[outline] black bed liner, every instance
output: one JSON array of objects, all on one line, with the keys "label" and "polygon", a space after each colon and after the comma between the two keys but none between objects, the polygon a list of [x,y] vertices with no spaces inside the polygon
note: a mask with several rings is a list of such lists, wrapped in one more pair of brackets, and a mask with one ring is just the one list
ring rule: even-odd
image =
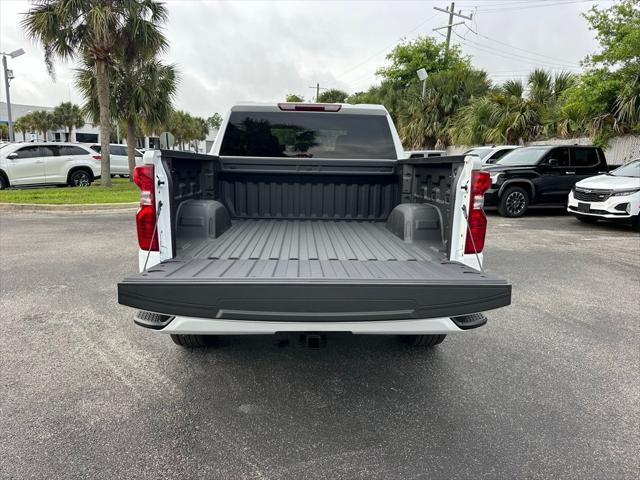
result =
[{"label": "black bed liner", "polygon": [[424,244],[404,242],[387,230],[383,222],[272,219],[268,220],[236,220],[231,228],[218,238],[195,242],[179,252],[177,257],[124,280],[118,285],[119,302],[132,307],[165,314],[212,318],[255,320],[336,321],[407,319],[462,315],[501,307],[510,304],[511,286],[503,279],[474,270],[462,264],[443,260],[440,253]]}]

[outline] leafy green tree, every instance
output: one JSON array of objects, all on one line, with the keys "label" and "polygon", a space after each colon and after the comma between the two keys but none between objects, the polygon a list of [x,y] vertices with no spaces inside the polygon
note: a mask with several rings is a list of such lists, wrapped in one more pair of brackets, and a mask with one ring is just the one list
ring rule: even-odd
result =
[{"label": "leafy green tree", "polygon": [[378,90],[374,87],[372,87],[366,91],[361,91],[350,95],[346,98],[346,102],[350,104],[377,104],[381,103],[379,100]]},{"label": "leafy green tree", "polygon": [[318,98],[318,102],[323,103],[344,103],[349,95],[345,92],[337,89],[329,89],[324,91],[320,94]]},{"label": "leafy green tree", "polygon": [[65,127],[67,131],[67,141],[75,141],[74,129],[83,127],[85,124],[84,116],[80,107],[70,102],[63,102],[55,107],[53,113],[56,124]]},{"label": "leafy green tree", "polygon": [[7,139],[9,138],[8,133],[8,125],[3,123],[1,124],[0,125],[0,139],[4,140],[5,138]]},{"label": "leafy green tree", "polygon": [[[162,124],[168,119],[172,111],[173,97],[177,89],[178,77],[175,66],[165,64],[154,58],[137,63],[121,62],[110,67],[111,89],[111,103],[112,121],[121,122],[123,129],[126,133],[130,179],[132,179],[135,162],[135,152],[136,140],[146,128]],[[76,71],[76,82],[86,100],[84,107],[90,118],[96,121],[100,111],[97,95],[97,83],[93,74],[93,62],[88,59],[83,67]]]},{"label": "leafy green tree", "polygon": [[45,59],[49,72],[53,76],[53,60],[57,57],[64,60],[78,57],[90,59],[93,63],[99,109],[99,117],[102,152],[101,185],[111,187],[109,149],[111,119],[110,82],[109,75],[112,65],[120,59],[131,61],[140,57],[139,52],[154,54],[166,48],[167,42],[159,26],[166,21],[167,13],[164,4],[151,0],[36,0],[33,6],[25,15],[22,24],[28,36],[44,45]]},{"label": "leafy green tree", "polygon": [[596,144],[605,145],[612,135],[630,132],[640,132],[640,8],[638,0],[623,0],[603,10],[595,6],[584,15],[601,46],[599,51],[587,57],[583,63],[588,69],[578,80],[576,84],[567,90],[562,111],[571,130],[577,133],[585,133],[593,137]]},{"label": "leafy green tree", "polygon": [[471,67],[470,60],[461,54],[459,48],[455,45],[451,47],[448,54],[446,54],[446,44],[429,37],[421,37],[411,42],[404,42],[396,46],[386,57],[392,64],[378,69],[376,74],[382,77],[405,86],[409,84],[420,82],[415,71],[424,67],[429,74],[444,70]]},{"label": "leafy green tree", "polygon": [[211,116],[206,119],[207,126],[211,129],[215,129],[215,130],[219,129],[222,123],[222,116],[218,113],[216,112]]},{"label": "leafy green tree", "polygon": [[286,102],[299,103],[304,102],[304,97],[301,96],[296,94],[291,93],[287,95],[285,99]]},{"label": "leafy green tree", "polygon": [[606,9],[599,9],[595,5],[585,16],[601,46],[601,51],[586,58],[585,64],[594,68],[606,68],[611,72],[613,77],[620,80],[621,87],[616,98],[613,114],[618,124],[619,130],[640,130],[640,3],[636,0],[624,0]]}]

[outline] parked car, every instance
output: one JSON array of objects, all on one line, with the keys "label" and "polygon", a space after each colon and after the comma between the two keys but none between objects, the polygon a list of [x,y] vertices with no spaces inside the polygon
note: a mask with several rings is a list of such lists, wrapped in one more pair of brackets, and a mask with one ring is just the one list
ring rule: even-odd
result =
[{"label": "parked car", "polygon": [[606,174],[588,178],[577,183],[570,193],[568,199],[568,211],[574,215],[578,220],[589,223],[597,222],[599,219],[632,224],[636,229],[640,229],[640,159],[637,159]]},{"label": "parked car", "polygon": [[146,153],[143,165],[135,168],[134,180],[141,190],[141,207],[136,216],[141,273],[126,277],[118,286],[118,302],[137,309],[136,324],[169,335],[180,346],[203,346],[215,335],[301,332],[312,343],[317,341],[318,332],[341,331],[364,334],[397,334],[414,345],[433,346],[443,341],[445,335],[482,326],[487,320],[481,312],[509,305],[512,288],[507,281],[481,270],[486,224],[481,202],[490,179],[477,158],[460,156],[407,159],[390,116],[382,105],[288,104],[234,106],[209,155],[164,150]]},{"label": "parked car", "polygon": [[488,164],[496,163],[500,159],[510,152],[521,147],[517,145],[493,145],[489,146],[477,147],[464,152],[464,155],[477,155],[481,159],[483,163]]},{"label": "parked car", "polygon": [[412,150],[410,151],[406,151],[407,158],[419,158],[438,157],[447,155],[445,150]]},{"label": "parked car", "polygon": [[591,176],[607,172],[608,168],[602,148],[590,146],[531,146],[517,149],[507,154],[494,165],[485,166],[484,170],[491,175],[491,188],[485,193],[485,206],[496,206],[501,215],[509,217],[521,217],[532,206],[557,206],[566,207],[567,196],[576,182]]},{"label": "parked car", "polygon": [[[127,176],[130,174],[129,170],[127,146],[120,144],[109,144],[110,160],[110,170],[112,176],[118,175],[123,176]],[[135,159],[136,165],[142,164],[142,159],[143,153],[137,149],[135,149]],[[91,144],[90,148],[96,152],[100,153],[101,149],[101,144]]]},{"label": "parked car", "polygon": [[34,142],[32,143],[12,143],[0,149],[0,189],[15,186],[50,184],[77,186],[87,186],[100,176],[100,166],[101,156],[82,144],[58,142]]}]

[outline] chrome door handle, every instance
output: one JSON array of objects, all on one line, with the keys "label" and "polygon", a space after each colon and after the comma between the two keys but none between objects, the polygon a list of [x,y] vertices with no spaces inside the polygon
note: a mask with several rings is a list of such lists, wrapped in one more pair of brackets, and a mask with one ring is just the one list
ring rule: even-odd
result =
[{"label": "chrome door handle", "polygon": [[565,174],[574,174],[577,172],[573,171],[566,171]]}]

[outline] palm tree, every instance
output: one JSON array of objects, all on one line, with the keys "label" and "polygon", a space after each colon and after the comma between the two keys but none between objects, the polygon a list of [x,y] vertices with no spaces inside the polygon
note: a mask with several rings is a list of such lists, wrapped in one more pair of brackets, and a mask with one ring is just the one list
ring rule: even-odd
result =
[{"label": "palm tree", "polygon": [[470,104],[460,109],[452,120],[450,132],[454,142],[470,145],[488,143],[523,143],[538,138],[564,134],[568,132],[565,115],[562,114],[562,100],[564,93],[575,83],[575,78],[571,73],[562,72],[553,76],[544,70],[536,69],[529,75],[526,85],[520,80],[510,80],[488,92],[486,96],[473,99]]},{"label": "palm tree", "polygon": [[48,139],[47,135],[49,131],[55,129],[57,126],[53,113],[46,111],[43,110],[31,112],[31,119],[34,130],[35,130],[43,135],[45,141],[49,140]]},{"label": "palm tree", "polygon": [[[111,85],[112,89],[111,104],[112,120],[124,122],[126,128],[129,167],[132,179],[135,166],[135,150],[137,134],[144,127],[151,125],[159,125],[167,120],[172,110],[172,100],[177,88],[178,80],[175,65],[167,65],[154,58],[140,63],[124,63],[113,66],[111,70]],[[84,107],[90,118],[95,119],[99,114],[99,107],[97,99],[97,85],[92,74],[92,61],[87,61],[84,66],[76,71],[76,81],[86,100]]]},{"label": "palm tree", "polygon": [[22,133],[23,138],[23,142],[26,142],[26,133],[29,133],[33,131],[31,112],[21,116],[17,118],[13,124],[14,130]]},{"label": "palm tree", "polygon": [[54,116],[58,125],[63,126],[67,129],[67,141],[71,142],[75,141],[75,135],[74,128],[80,128],[84,126],[85,120],[80,107],[70,102],[63,102],[55,107],[53,113]]},{"label": "palm tree", "polygon": [[421,89],[417,83],[408,88],[408,98],[404,101],[399,118],[400,134],[404,144],[414,148],[430,147],[441,148],[446,147],[451,141],[449,134],[450,120],[458,109],[467,104],[472,98],[484,95],[490,87],[486,72],[465,68],[458,68],[434,73],[428,77],[425,98],[421,94]]},{"label": "palm tree", "polygon": [[167,17],[166,8],[161,3],[151,0],[37,0],[21,22],[28,36],[43,44],[45,52],[45,59],[49,72],[53,76],[53,58],[70,59],[79,57],[93,60],[99,114],[102,159],[101,172],[101,185],[111,187],[109,149],[111,112],[110,111],[110,83],[109,74],[112,66],[119,58],[130,59],[137,58],[140,52],[148,52],[154,54],[166,48],[167,42],[159,26]]}]

